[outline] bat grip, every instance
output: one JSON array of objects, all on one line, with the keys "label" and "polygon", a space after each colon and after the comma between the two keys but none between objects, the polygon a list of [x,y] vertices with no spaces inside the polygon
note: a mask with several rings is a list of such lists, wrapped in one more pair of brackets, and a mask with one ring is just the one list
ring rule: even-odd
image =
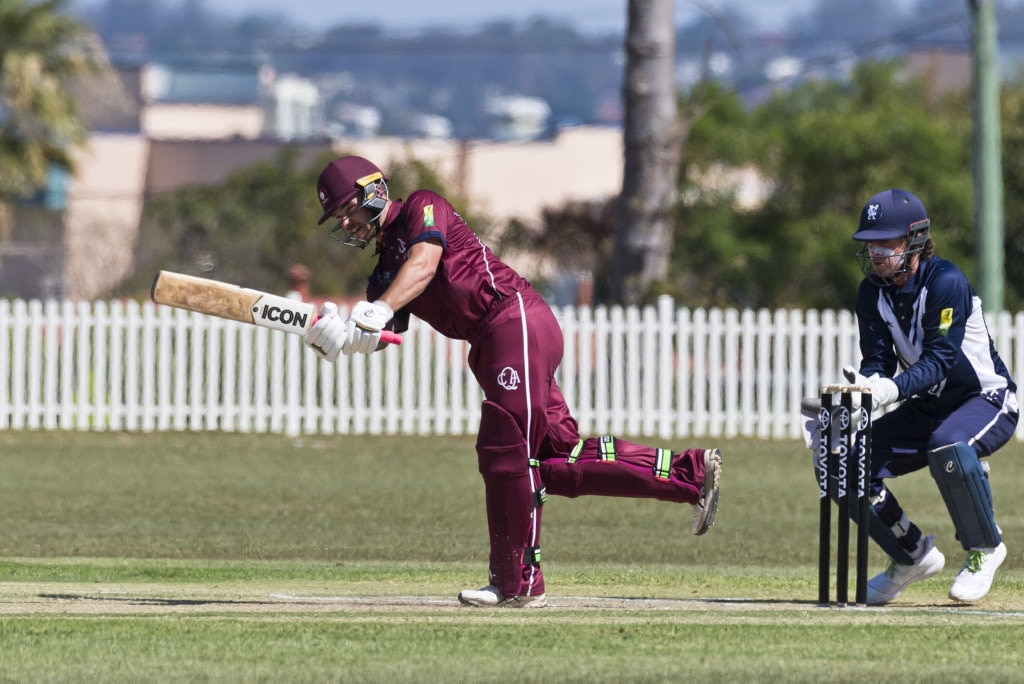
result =
[{"label": "bat grip", "polygon": [[[397,346],[402,344],[402,338],[401,334],[388,330],[382,330],[381,333],[380,342],[389,345],[395,345]],[[314,317],[313,323],[315,324],[318,319],[319,321],[319,316]]]}]

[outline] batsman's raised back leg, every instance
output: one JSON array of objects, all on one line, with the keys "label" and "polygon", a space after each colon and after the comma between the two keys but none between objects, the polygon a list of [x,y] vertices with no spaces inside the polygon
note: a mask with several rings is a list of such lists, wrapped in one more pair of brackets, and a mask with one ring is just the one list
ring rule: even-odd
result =
[{"label": "batsman's raised back leg", "polygon": [[635,444],[609,435],[581,440],[567,457],[555,456],[540,461],[540,472],[548,493],[573,498],[586,495],[657,499],[670,502],[691,504],[693,508],[692,533],[705,534],[713,523],[718,506],[722,456],[717,449],[686,449],[679,452]]}]

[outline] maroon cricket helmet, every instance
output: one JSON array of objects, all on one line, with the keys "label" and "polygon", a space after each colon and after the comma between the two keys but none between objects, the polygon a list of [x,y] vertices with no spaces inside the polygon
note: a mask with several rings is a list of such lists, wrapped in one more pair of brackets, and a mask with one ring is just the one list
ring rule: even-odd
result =
[{"label": "maroon cricket helmet", "polygon": [[377,166],[365,158],[354,156],[346,156],[333,161],[321,172],[317,184],[317,195],[324,212],[317,224],[323,224],[338,208],[358,195],[363,195],[363,204],[372,203],[379,191],[378,181],[386,182],[387,178]]}]

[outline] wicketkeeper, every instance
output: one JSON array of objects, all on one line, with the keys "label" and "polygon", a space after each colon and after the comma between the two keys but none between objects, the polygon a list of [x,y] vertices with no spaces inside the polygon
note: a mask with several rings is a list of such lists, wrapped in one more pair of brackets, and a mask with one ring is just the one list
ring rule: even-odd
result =
[{"label": "wicketkeeper", "polygon": [[320,223],[333,219],[336,223],[330,232],[344,244],[362,248],[374,241],[378,261],[369,278],[366,301],[359,302],[345,320],[329,305],[306,337],[306,343],[329,362],[343,353],[370,353],[379,348],[381,330],[405,331],[413,314],[446,336],[470,342],[468,362],[485,395],[476,447],[479,469],[484,481],[490,545],[489,585],[481,589],[461,591],[459,601],[474,606],[540,607],[546,604],[540,541],[542,507],[548,494],[570,497],[596,495],[659,499],[692,505],[691,532],[701,536],[712,525],[718,504],[721,457],[717,449],[687,449],[679,452],[636,445],[611,436],[582,439],[554,378],[563,353],[563,335],[552,311],[526,280],[499,259],[476,237],[445,197],[419,189],[403,200],[389,198],[386,175],[367,159],[349,156],[332,161],[321,174],[316,188],[323,212]]},{"label": "wicketkeeper", "polygon": [[909,192],[892,188],[874,196],[864,206],[854,238],[864,246],[858,254],[865,277],[859,287],[856,304],[862,359],[859,369],[844,368],[845,382],[871,387],[874,407],[888,410],[873,422],[870,536],[892,559],[887,570],[868,581],[868,604],[884,604],[896,598],[909,584],[934,576],[943,569],[945,560],[931,536],[924,537],[884,482],[927,467],[938,486],[967,557],[949,592],[950,599],[967,602],[978,601],[989,592],[996,571],[1008,553],[994,516],[987,464],[979,460],[996,452],[1012,438],[1019,418],[1015,384],[995,348],[986,326],[981,301],[958,266],[935,255],[929,220],[922,202]]}]

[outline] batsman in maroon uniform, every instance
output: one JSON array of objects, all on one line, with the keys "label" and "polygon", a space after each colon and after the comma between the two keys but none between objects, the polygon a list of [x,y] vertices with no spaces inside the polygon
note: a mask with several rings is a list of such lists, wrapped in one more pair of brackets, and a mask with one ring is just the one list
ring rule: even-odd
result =
[{"label": "batsman in maroon uniform", "polygon": [[413,314],[446,336],[470,342],[468,362],[485,395],[476,447],[480,472],[484,480],[490,545],[489,586],[459,593],[461,603],[477,606],[539,607],[545,605],[545,587],[540,562],[541,511],[547,494],[570,497],[593,495],[650,498],[692,505],[692,533],[702,536],[712,524],[718,505],[721,456],[717,449],[688,449],[678,452],[638,445],[610,436],[582,439],[554,377],[563,353],[563,335],[551,309],[525,279],[501,261],[473,233],[448,201],[434,192],[418,189],[404,200],[389,198],[386,175],[369,160],[351,156],[334,160],[320,174],[317,190],[323,213],[319,223],[335,219],[331,234],[344,244],[362,248],[375,240],[378,261],[370,276],[366,300],[355,305],[348,319],[342,319],[333,305],[327,304],[305,342],[327,361],[335,361],[341,353],[371,353],[380,347],[381,330],[405,331]]}]

